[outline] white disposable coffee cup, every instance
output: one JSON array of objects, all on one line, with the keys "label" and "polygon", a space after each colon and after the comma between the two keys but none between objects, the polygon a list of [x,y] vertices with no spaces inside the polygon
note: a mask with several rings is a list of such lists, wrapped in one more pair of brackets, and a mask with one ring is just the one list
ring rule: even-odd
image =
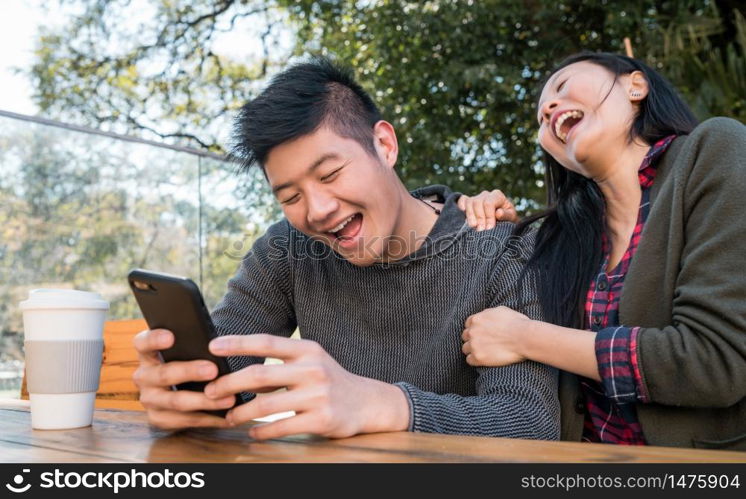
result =
[{"label": "white disposable coffee cup", "polygon": [[26,378],[30,401],[32,427],[36,429],[64,429],[88,426],[92,421],[96,392],[98,388],[103,348],[103,326],[109,305],[98,293],[61,289],[37,289],[30,291],[28,299],[19,304],[23,313],[24,333],[24,344],[26,355]]}]

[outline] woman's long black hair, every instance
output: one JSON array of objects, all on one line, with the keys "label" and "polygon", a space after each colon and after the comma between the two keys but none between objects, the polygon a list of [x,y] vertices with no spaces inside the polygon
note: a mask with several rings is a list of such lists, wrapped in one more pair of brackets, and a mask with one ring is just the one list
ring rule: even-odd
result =
[{"label": "woman's long black hair", "polygon": [[[534,252],[527,265],[527,270],[535,270],[539,279],[539,297],[544,309],[546,320],[554,324],[582,329],[584,307],[587,291],[602,262],[602,235],[605,228],[603,195],[594,181],[565,168],[544,150],[548,198],[546,211],[523,220],[515,230],[519,234],[535,221],[543,219],[537,235]],[[690,109],[667,80],[645,64],[629,57],[608,53],[583,52],[571,56],[561,62],[552,74],[569,65],[583,61],[591,62],[605,68],[617,77],[641,70],[648,83],[648,95],[641,102],[639,111],[630,130],[630,141],[639,138],[651,145],[672,134],[681,135],[690,133],[698,123]]]}]

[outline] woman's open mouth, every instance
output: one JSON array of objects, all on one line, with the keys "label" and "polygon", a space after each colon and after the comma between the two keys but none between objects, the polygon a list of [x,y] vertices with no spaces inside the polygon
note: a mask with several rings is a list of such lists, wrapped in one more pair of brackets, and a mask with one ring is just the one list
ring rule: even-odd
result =
[{"label": "woman's open mouth", "polygon": [[554,118],[553,131],[555,135],[561,142],[566,143],[568,135],[573,128],[583,119],[584,113],[578,110],[568,110],[570,111],[565,111],[559,114]]}]

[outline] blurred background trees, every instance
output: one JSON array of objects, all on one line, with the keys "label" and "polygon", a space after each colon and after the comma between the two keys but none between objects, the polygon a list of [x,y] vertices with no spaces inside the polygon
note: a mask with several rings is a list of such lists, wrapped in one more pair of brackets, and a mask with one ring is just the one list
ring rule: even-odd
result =
[{"label": "blurred background trees", "polygon": [[107,319],[135,318],[141,315],[126,283],[128,270],[139,267],[188,276],[199,284],[208,306],[213,307],[224,294],[226,283],[253,242],[279,214],[259,170],[238,180],[234,165],[214,156],[172,149],[0,116],[0,295],[0,396],[18,396],[22,371],[22,316],[18,306],[34,288],[69,288],[98,291],[111,303]]},{"label": "blurred background trees", "polygon": [[46,115],[77,123],[148,136],[222,152],[229,146],[230,119],[235,110],[262,87],[267,78],[298,56],[323,53],[351,66],[400,134],[400,173],[410,187],[439,182],[470,193],[497,186],[524,201],[523,209],[543,202],[542,171],[535,144],[535,100],[546,72],[565,56],[582,49],[623,52],[623,37],[630,37],[637,57],[658,68],[675,83],[701,119],[720,114],[746,121],[746,28],[744,3],[730,0],[616,1],[477,0],[387,1],[336,0],[310,1],[265,0],[60,0],[71,21],[60,31],[41,30],[33,73],[37,102]]},{"label": "blurred background trees", "polygon": [[[536,144],[535,100],[548,70],[565,56],[583,49],[623,52],[623,37],[630,37],[636,55],[670,78],[701,119],[724,114],[746,122],[746,26],[743,1],[723,0],[618,1],[468,0],[395,1],[391,0],[56,0],[49,14],[66,18],[51,29],[42,21],[30,75],[41,116],[222,154],[230,147],[230,124],[235,111],[285,65],[308,54],[325,54],[351,67],[398,132],[401,152],[398,168],[408,187],[440,182],[467,193],[499,187],[518,200],[518,208],[527,212],[543,203],[542,170]],[[0,394],[17,394],[22,370],[21,316],[17,306],[34,287],[72,287],[102,292],[112,305],[108,319],[139,317],[124,276],[134,266],[186,275],[198,281],[210,307],[219,300],[244,253],[280,212],[259,171],[236,177],[234,165],[208,157],[0,117],[0,318]]]}]

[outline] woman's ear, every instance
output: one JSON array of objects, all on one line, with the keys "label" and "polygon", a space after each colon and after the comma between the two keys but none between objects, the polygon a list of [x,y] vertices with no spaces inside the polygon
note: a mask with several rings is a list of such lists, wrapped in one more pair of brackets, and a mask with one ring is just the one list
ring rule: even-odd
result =
[{"label": "woman's ear", "polygon": [[635,71],[631,73],[630,72],[627,86],[628,94],[631,102],[638,103],[648,96],[649,88],[648,83],[644,75],[641,71]]},{"label": "woman's ear", "polygon": [[375,147],[380,159],[390,168],[393,168],[396,163],[398,156],[398,143],[395,131],[392,125],[386,121],[380,120],[373,126],[373,139]]}]

